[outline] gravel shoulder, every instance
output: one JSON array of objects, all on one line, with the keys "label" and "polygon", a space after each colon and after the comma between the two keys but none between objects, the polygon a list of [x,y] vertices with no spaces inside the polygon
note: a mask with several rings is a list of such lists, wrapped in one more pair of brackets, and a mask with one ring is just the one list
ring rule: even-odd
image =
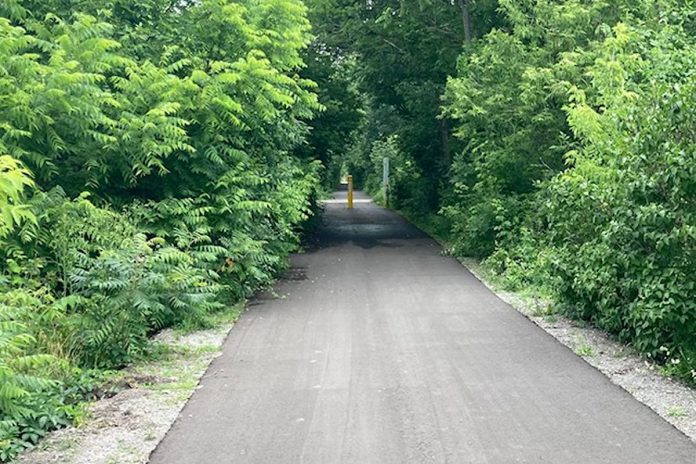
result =
[{"label": "gravel shoulder", "polygon": [[476,260],[464,258],[461,262],[483,283],[503,300],[584,359],[588,363],[600,371],[614,383],[628,392],[639,401],[650,408],[696,443],[696,391],[678,380],[662,375],[660,366],[640,355],[630,347],[614,339],[604,331],[581,323],[550,311],[550,302],[500,288]]},{"label": "gravel shoulder", "polygon": [[212,360],[220,354],[222,345],[239,311],[235,308],[212,329],[183,334],[170,330],[163,331],[155,337],[154,342],[157,352],[161,353],[157,360],[141,363],[124,369],[116,381],[122,390],[113,396],[95,401],[88,406],[89,411],[85,423],[52,432],[36,447],[22,454],[16,461],[22,464],[142,464],[147,462],[151,453],[167,432],[188,399],[197,388],[199,380]]}]

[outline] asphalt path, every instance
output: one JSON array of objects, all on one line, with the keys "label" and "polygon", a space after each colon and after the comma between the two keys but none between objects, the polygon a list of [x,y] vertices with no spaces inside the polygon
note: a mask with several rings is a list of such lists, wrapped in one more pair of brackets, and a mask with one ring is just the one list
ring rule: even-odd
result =
[{"label": "asphalt path", "polygon": [[212,363],[197,390],[151,458],[151,464],[286,463],[326,464],[333,463],[376,464],[431,463],[478,464],[541,463],[576,464],[696,464],[696,446],[677,430],[493,294],[454,259],[442,255],[439,245],[398,215],[358,197],[354,210],[347,210],[343,193],[336,193],[337,200],[327,203],[314,249],[292,258],[292,267],[272,292],[258,296],[230,333],[221,356]]}]

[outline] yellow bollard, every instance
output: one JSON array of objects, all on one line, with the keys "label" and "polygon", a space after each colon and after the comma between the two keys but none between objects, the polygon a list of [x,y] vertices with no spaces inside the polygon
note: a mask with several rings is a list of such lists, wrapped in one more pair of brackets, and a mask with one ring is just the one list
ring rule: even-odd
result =
[{"label": "yellow bollard", "polygon": [[347,196],[348,204],[348,209],[352,209],[353,207],[353,180],[352,175],[349,175],[347,179],[348,183],[348,192]]}]

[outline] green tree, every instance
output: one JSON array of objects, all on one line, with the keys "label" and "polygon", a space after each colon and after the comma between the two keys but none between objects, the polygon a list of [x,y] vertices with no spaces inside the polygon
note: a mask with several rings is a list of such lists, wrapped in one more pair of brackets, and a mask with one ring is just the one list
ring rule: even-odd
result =
[{"label": "green tree", "polygon": [[472,38],[478,37],[497,23],[496,2],[487,0],[472,2],[450,2],[432,1],[404,2],[392,0],[366,2],[341,0],[323,0],[309,2],[319,42],[347,56],[354,56],[357,64],[355,80],[364,96],[364,105],[369,106],[363,126],[357,134],[356,148],[367,166],[374,142],[396,134],[400,149],[423,175],[412,179],[406,179],[395,198],[397,206],[405,201],[418,211],[436,210],[439,202],[438,191],[446,186],[446,177],[454,148],[451,143],[450,124],[448,118],[440,118],[440,98],[444,90],[448,75],[454,73],[458,56],[463,50],[466,37],[465,24],[470,25],[469,32]]}]

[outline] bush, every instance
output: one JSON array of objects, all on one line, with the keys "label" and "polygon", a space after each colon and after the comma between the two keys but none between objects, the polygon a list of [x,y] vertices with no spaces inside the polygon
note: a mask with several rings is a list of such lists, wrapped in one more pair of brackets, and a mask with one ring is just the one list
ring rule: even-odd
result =
[{"label": "bush", "polygon": [[685,110],[696,103],[696,76],[690,63],[696,56],[696,44],[679,25],[663,26],[656,29],[618,25],[613,35],[597,46],[596,61],[589,71],[603,111],[599,113],[589,105],[581,92],[569,108],[569,120],[584,145],[574,156],[574,168],[549,183],[550,241],[555,250],[554,271],[562,278],[558,296],[570,311],[616,333],[656,359],[682,365],[684,373],[690,376],[696,351],[696,303],[693,299],[696,282],[692,273],[696,262],[696,204],[692,201],[696,192],[696,140],[693,136],[696,120],[692,111]]},{"label": "bush", "polygon": [[451,221],[456,252],[483,257],[515,287],[532,286],[552,291],[568,315],[588,320],[612,332],[687,380],[696,380],[696,308],[694,301],[696,254],[695,166],[694,113],[696,41],[690,32],[696,12],[675,2],[665,2],[658,10],[652,2],[618,3],[611,7],[601,2],[590,4],[570,0],[553,5],[540,2],[527,11],[508,1],[502,6],[513,26],[510,31],[493,31],[460,60],[460,75],[448,83],[446,113],[458,120],[457,133],[468,146],[453,160],[454,193],[444,211]]},{"label": "bush", "polygon": [[[0,156],[0,214],[0,241],[11,233],[16,227],[26,223],[32,223],[36,220],[31,211],[26,204],[23,204],[25,189],[33,185],[29,171],[24,168],[21,163],[9,156],[5,155]],[[4,148],[0,141],[0,151]]]},{"label": "bush", "polygon": [[308,121],[321,109],[313,82],[298,76],[304,66],[301,55],[311,40],[305,5],[299,0],[250,1],[210,0],[186,3],[172,9],[169,0],[150,0],[125,8],[127,1],[0,1],[0,257],[0,460],[6,460],[37,441],[45,431],[71,421],[92,380],[88,373],[121,367],[147,354],[149,336],[166,326],[195,327],[207,325],[210,315],[268,285],[299,244],[299,234],[319,185],[320,167],[302,147],[309,134]]}]

